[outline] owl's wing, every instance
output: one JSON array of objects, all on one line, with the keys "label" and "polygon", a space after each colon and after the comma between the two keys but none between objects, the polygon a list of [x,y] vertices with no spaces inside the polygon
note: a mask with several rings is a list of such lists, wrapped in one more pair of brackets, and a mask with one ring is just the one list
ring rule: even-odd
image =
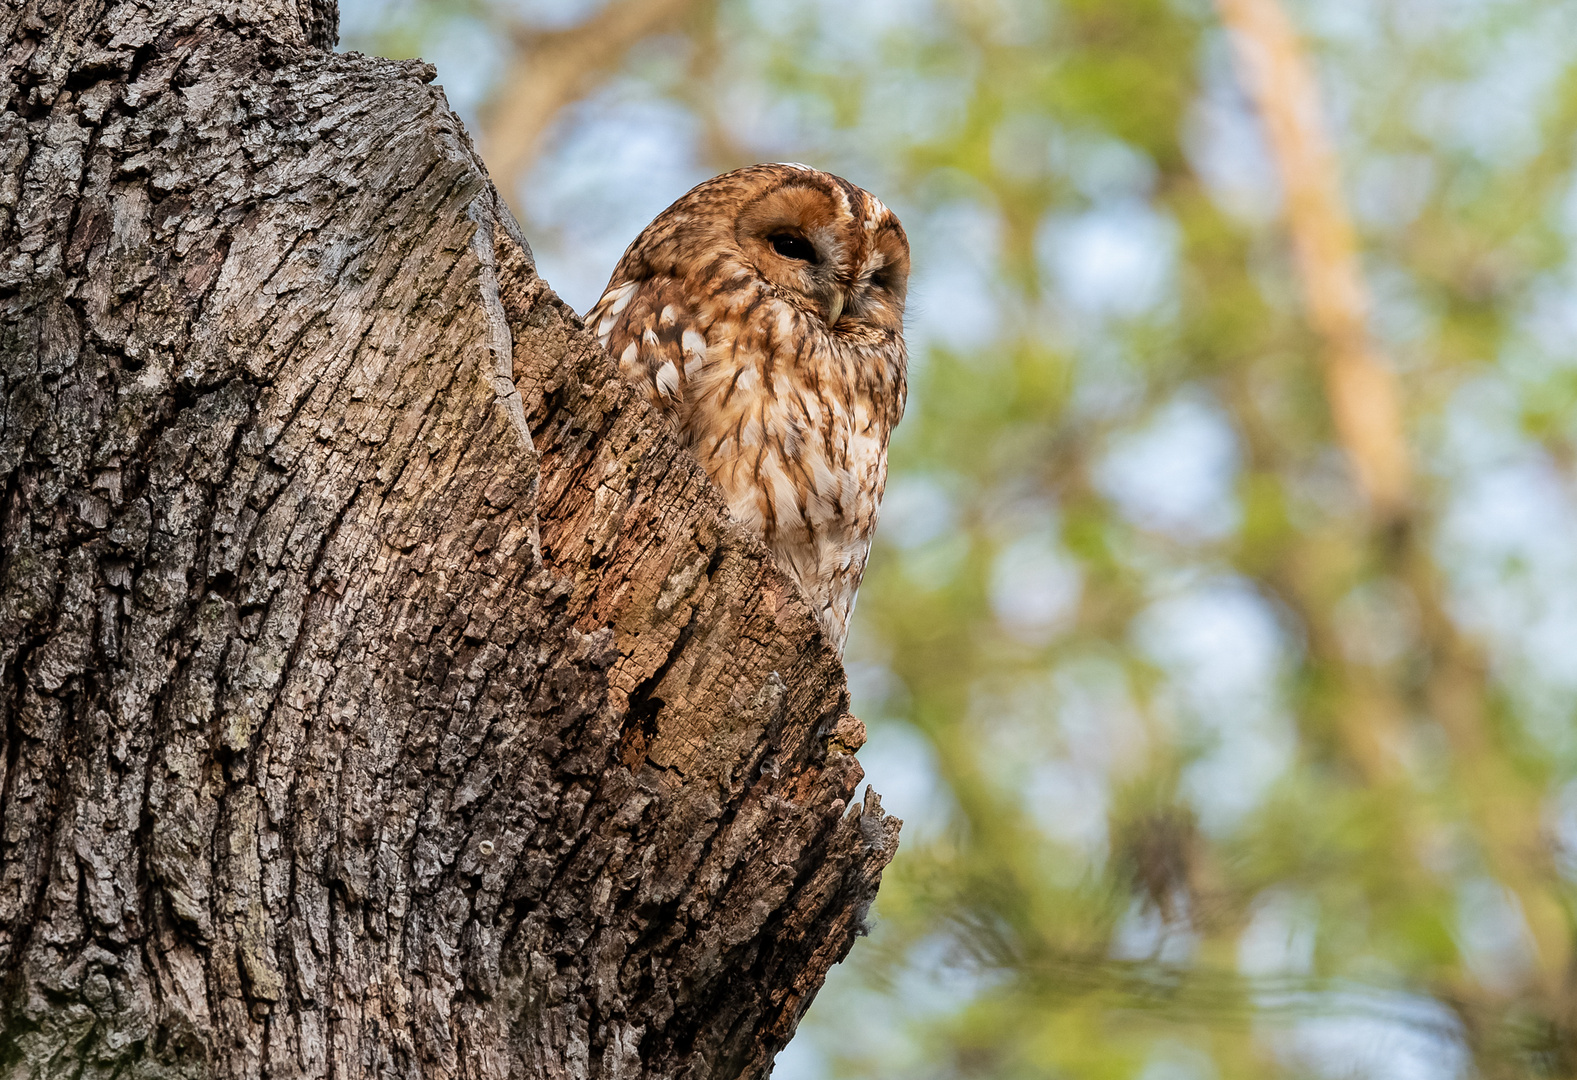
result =
[{"label": "owl's wing", "polygon": [[586,317],[586,324],[617,361],[622,377],[632,385],[646,390],[653,404],[666,411],[673,411],[688,400],[687,386],[705,362],[706,342],[691,306],[686,302],[683,283],[671,278],[651,278],[612,283]]}]

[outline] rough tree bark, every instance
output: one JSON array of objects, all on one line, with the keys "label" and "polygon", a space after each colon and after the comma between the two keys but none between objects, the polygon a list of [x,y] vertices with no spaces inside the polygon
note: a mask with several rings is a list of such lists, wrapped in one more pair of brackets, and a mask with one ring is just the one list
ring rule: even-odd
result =
[{"label": "rough tree bark", "polygon": [[533,269],[529,251],[424,64],[333,54],[334,0],[6,0],[0,150],[0,1062],[7,1076],[729,1077],[761,1075],[861,923],[898,832],[874,799],[846,808],[861,777],[842,671],[794,586],[726,513],[709,484]]}]

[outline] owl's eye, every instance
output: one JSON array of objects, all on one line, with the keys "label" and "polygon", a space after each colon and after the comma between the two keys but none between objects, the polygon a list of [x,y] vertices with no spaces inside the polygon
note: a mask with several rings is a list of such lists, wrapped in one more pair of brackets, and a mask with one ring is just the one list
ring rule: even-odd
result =
[{"label": "owl's eye", "polygon": [[777,233],[768,237],[768,242],[778,254],[786,258],[802,261],[815,265],[820,261],[812,244],[802,236],[786,233]]},{"label": "owl's eye", "polygon": [[891,292],[896,284],[896,273],[889,269],[884,268],[873,275],[870,280],[872,287]]}]

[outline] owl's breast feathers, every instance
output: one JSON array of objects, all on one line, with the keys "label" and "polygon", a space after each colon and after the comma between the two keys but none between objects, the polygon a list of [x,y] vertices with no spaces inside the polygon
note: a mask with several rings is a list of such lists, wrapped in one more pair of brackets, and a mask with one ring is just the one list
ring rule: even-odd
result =
[{"label": "owl's breast feathers", "polygon": [[679,273],[645,256],[637,240],[585,321],[617,361],[622,376],[668,416],[727,500],[732,515],[761,535],[783,570],[798,580],[840,651],[871,542],[884,487],[888,438],[902,413],[905,393],[905,357],[901,333],[851,323],[828,328],[821,315],[770,282],[732,270],[719,259],[700,259],[690,273]]}]

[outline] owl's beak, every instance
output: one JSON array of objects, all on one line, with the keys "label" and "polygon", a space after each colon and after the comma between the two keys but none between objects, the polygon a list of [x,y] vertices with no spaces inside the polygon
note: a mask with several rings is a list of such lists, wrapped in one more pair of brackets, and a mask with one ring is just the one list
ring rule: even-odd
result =
[{"label": "owl's beak", "polygon": [[829,303],[828,326],[834,326],[838,321],[845,306],[845,293],[840,289],[834,289]]}]

